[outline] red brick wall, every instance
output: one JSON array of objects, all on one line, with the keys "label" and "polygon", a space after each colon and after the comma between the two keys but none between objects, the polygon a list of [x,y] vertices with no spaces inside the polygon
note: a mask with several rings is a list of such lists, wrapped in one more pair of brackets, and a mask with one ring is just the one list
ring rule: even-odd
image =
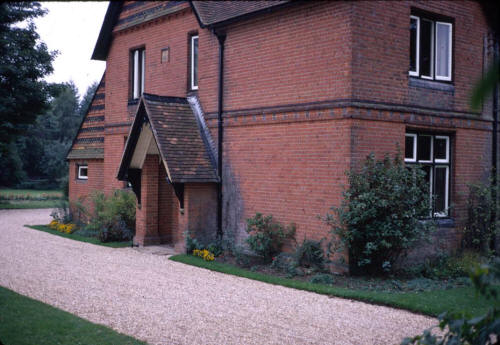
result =
[{"label": "red brick wall", "polygon": [[177,235],[179,212],[179,203],[172,186],[166,181],[166,172],[163,166],[160,166],[159,179],[158,199],[159,203],[159,231],[162,243],[174,243],[182,240],[178,233]]},{"label": "red brick wall", "polygon": [[349,169],[350,157],[350,121],[342,119],[328,119],[328,111],[319,114],[299,113],[276,114],[276,120],[272,116],[256,118],[255,123],[251,120],[247,123],[228,123],[225,131],[224,172],[224,228],[229,232],[236,232],[236,237],[240,242],[244,237],[245,219],[254,216],[256,212],[273,215],[279,221],[286,224],[293,222],[297,224],[297,240],[302,241],[305,237],[318,240],[328,235],[328,229],[325,224],[318,216],[324,216],[331,206],[339,205],[343,185],[346,183],[345,171]]},{"label": "red brick wall", "polygon": [[[71,160],[69,163],[69,201],[83,201],[85,206],[90,207],[90,199],[89,197],[93,191],[102,191],[104,178],[103,177],[103,166],[104,164],[102,159],[90,159],[86,160]],[[83,180],[77,179],[77,173],[78,165],[84,165],[88,165],[88,180]]]},{"label": "red brick wall", "polygon": [[[352,25],[353,53],[352,67],[353,71],[352,88],[354,98],[395,103],[405,103],[461,111],[469,111],[469,99],[473,85],[481,76],[483,65],[483,40],[487,30],[484,18],[479,4],[471,1],[397,1],[359,1],[352,4],[354,8]],[[408,79],[410,37],[409,28],[411,7],[454,18],[453,35],[454,72],[453,81],[454,91],[451,95],[433,90],[409,87]]]}]

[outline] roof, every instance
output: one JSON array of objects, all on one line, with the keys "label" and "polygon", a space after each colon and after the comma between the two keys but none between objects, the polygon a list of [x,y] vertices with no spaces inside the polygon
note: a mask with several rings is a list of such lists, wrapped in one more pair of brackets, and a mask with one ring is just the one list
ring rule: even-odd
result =
[{"label": "roof", "polygon": [[86,148],[82,149],[71,149],[67,155],[67,159],[103,159],[104,157],[104,149],[102,148]]},{"label": "roof", "polygon": [[220,25],[226,22],[238,20],[250,14],[255,14],[270,10],[275,7],[288,3],[289,0],[271,0],[269,1],[191,1],[192,6],[202,27],[209,27],[215,25]]},{"label": "roof", "polygon": [[[273,10],[282,5],[291,3],[291,0],[272,0],[268,1],[190,1],[192,8],[201,27],[206,28],[228,24],[235,21],[246,19],[251,15],[255,15]],[[113,29],[117,23],[123,6],[123,1],[110,1],[96,44],[92,55],[92,59],[97,60],[106,60],[112,39],[112,33]],[[139,17],[148,18],[145,13],[139,13],[134,16]],[[180,0],[175,3],[180,3]]]},{"label": "roof", "polygon": [[160,96],[144,93],[139,102],[136,115],[126,143],[118,175],[119,180],[125,180],[138,141],[142,126],[147,121],[149,123],[162,160],[166,167],[169,178],[172,183],[203,182],[218,182],[216,170],[213,165],[204,142],[196,119],[186,98]]}]

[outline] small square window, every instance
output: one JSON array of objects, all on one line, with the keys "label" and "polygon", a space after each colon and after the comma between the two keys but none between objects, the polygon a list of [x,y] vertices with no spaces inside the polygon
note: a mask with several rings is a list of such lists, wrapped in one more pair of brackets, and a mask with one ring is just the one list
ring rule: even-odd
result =
[{"label": "small square window", "polygon": [[78,179],[82,179],[87,180],[88,178],[88,166],[86,165],[79,165],[78,168]]}]

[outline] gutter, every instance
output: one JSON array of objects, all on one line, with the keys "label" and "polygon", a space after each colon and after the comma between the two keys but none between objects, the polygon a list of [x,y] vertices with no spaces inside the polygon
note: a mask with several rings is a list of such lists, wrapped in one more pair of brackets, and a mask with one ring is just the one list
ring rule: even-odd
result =
[{"label": "gutter", "polygon": [[224,69],[224,45],[226,37],[226,33],[213,30],[213,32],[217,37],[219,44],[219,67],[218,71],[219,76],[218,81],[218,146],[217,169],[219,177],[219,182],[217,186],[217,238],[222,241],[223,232],[222,225],[223,203],[223,193],[222,189],[223,183],[223,101],[224,81],[223,77]]}]

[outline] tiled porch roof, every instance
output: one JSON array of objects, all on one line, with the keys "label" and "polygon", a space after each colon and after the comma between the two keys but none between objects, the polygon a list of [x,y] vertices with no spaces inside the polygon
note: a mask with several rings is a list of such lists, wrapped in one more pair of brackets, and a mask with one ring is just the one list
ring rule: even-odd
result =
[{"label": "tiled porch roof", "polygon": [[118,176],[119,180],[125,180],[143,124],[148,121],[161,158],[167,169],[168,176],[172,183],[203,182],[218,182],[216,170],[211,161],[206,147],[202,138],[198,124],[189,104],[185,98],[159,96],[145,93],[139,102],[136,115],[129,134],[123,155]]}]

